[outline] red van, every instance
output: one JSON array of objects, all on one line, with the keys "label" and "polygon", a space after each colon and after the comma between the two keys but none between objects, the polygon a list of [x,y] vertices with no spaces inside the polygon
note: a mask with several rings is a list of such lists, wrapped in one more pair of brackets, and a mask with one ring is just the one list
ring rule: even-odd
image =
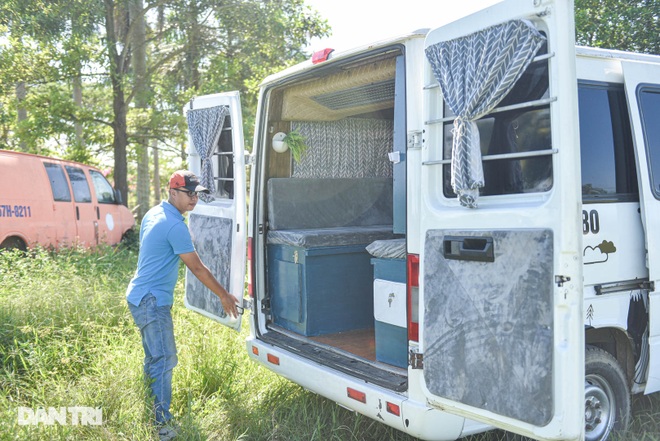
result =
[{"label": "red van", "polygon": [[91,247],[100,244],[117,244],[135,223],[132,213],[121,202],[119,195],[98,169],[76,162],[17,152],[0,150],[0,248],[16,248],[25,250],[36,245],[58,248],[75,245]]}]

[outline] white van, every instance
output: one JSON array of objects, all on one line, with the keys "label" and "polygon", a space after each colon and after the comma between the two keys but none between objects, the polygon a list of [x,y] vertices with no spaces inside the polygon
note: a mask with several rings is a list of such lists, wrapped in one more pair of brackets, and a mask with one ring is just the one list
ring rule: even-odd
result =
[{"label": "white van", "polygon": [[[213,263],[216,275],[234,294],[243,292],[246,242],[251,335],[246,348],[256,362],[304,387],[385,424],[425,440],[451,440],[496,427],[541,440],[604,440],[629,423],[632,393],[651,393],[660,389],[660,328],[658,303],[660,208],[660,57],[574,47],[573,2],[560,0],[508,0],[429,32],[419,32],[338,54],[323,52],[313,60],[269,77],[262,83],[252,156],[249,217],[245,219],[245,170],[239,98],[236,92],[195,98],[185,109],[190,127],[191,169],[213,188],[215,200],[199,204],[190,215],[190,226],[203,261]],[[188,273],[186,303],[191,308],[238,329],[240,322],[228,320],[215,297]],[[293,130],[304,136],[308,149],[297,162],[277,141]]]}]

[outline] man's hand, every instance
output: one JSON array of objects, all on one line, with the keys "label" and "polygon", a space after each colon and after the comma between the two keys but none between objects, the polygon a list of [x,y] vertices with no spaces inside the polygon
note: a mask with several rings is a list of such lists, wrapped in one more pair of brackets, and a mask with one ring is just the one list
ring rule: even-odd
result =
[{"label": "man's hand", "polygon": [[238,311],[237,304],[240,304],[239,300],[233,295],[225,291],[225,295],[219,295],[220,300],[222,304],[224,311],[232,317],[234,318],[238,317]]},{"label": "man's hand", "polygon": [[219,297],[225,312],[234,318],[238,317],[238,311],[237,304],[242,304],[235,296],[227,292],[227,291],[216,279],[199,257],[196,251],[190,253],[180,254],[180,257],[184,263],[191,271],[202,283]]}]

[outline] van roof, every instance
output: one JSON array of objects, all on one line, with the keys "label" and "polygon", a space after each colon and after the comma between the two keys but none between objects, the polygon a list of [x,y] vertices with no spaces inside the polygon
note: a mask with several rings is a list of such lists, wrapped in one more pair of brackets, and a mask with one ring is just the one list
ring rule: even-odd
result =
[{"label": "van roof", "polygon": [[0,156],[5,156],[24,157],[28,158],[41,159],[63,163],[67,164],[80,166],[87,167],[98,170],[96,166],[91,165],[69,160],[51,157],[29,153],[8,150],[4,150],[0,149]]},{"label": "van roof", "polygon": [[328,60],[316,65],[312,63],[312,57],[305,61],[268,76],[261,82],[261,87],[271,84],[295,74],[300,74],[323,65],[323,66],[353,57],[360,54],[398,44],[402,44],[413,39],[424,38],[430,30],[425,28],[402,34],[371,43],[340,51],[333,51]]},{"label": "van roof", "polygon": [[[328,60],[316,65],[312,63],[312,57],[305,61],[268,76],[261,82],[261,87],[275,83],[282,79],[308,71],[320,66],[342,61],[342,60],[353,57],[357,55],[397,44],[402,44],[410,40],[420,38],[425,38],[431,29],[423,28],[407,33],[344,50],[332,52]],[[636,61],[654,63],[660,63],[660,56],[649,54],[631,52],[619,50],[598,48],[582,46],[576,46],[576,56],[598,58]]]},{"label": "van roof", "polygon": [[660,56],[658,55],[632,52],[610,49],[606,49],[582,46],[576,46],[576,55],[584,57],[600,58],[646,62],[651,63],[660,63]]}]

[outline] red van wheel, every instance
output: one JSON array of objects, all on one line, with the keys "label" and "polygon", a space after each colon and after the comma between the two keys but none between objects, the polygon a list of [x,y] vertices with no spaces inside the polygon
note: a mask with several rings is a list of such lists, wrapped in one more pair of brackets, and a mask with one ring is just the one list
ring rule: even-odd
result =
[{"label": "red van wheel", "polygon": [[9,249],[7,250],[17,249],[22,251],[26,251],[27,247],[24,241],[21,238],[13,236],[15,237],[9,237],[4,240],[0,245],[0,249]]}]

